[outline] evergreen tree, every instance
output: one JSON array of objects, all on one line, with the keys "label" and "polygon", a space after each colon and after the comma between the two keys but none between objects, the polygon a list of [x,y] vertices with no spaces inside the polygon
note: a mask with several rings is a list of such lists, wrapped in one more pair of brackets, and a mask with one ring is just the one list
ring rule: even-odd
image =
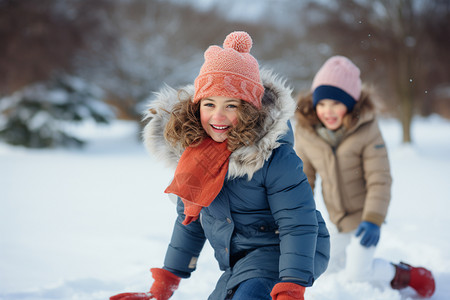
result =
[{"label": "evergreen tree", "polygon": [[28,86],[11,95],[0,100],[0,138],[11,145],[20,145],[31,148],[48,148],[82,146],[85,142],[71,134],[68,128],[69,123],[87,120],[92,120],[98,123],[108,123],[114,116],[113,110],[103,102],[103,91],[95,86],[77,77],[62,75],[44,83],[39,83]]}]

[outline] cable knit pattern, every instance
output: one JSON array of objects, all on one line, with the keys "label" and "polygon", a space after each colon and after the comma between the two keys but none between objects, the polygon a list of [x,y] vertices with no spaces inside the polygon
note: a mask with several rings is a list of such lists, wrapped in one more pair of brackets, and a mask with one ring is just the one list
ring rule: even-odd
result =
[{"label": "cable knit pattern", "polygon": [[264,90],[260,77],[259,65],[256,59],[249,53],[252,46],[252,39],[248,33],[241,31],[229,33],[224,42],[223,48],[215,45],[209,47],[204,54],[205,61],[194,83],[195,87],[194,102],[210,96],[223,96],[240,99],[248,102],[259,108],[261,107],[261,100]]},{"label": "cable knit pattern", "polygon": [[333,56],[326,61],[316,74],[311,87],[311,91],[314,91],[318,86],[329,85],[339,88],[352,96],[355,101],[359,100],[361,93],[361,88],[360,69],[347,58],[343,56]]}]

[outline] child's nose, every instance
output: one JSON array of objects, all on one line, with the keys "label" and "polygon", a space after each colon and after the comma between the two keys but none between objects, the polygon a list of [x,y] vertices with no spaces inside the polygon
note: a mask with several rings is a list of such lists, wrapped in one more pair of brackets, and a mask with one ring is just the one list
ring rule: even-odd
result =
[{"label": "child's nose", "polygon": [[215,120],[220,121],[226,119],[226,116],[223,110],[221,109],[217,109],[214,115],[215,119]]},{"label": "child's nose", "polygon": [[325,107],[325,112],[328,114],[332,112],[332,107],[328,106]]}]

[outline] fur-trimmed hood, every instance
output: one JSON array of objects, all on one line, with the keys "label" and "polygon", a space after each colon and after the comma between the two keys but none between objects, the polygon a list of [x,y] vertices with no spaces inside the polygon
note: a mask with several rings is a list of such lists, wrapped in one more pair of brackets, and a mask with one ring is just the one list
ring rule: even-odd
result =
[{"label": "fur-trimmed hood", "polygon": [[[261,134],[262,138],[253,145],[239,148],[231,154],[230,159],[228,173],[228,178],[234,178],[246,175],[250,178],[263,166],[265,161],[271,156],[273,150],[280,146],[281,143],[293,143],[293,137],[292,130],[288,125],[288,121],[293,116],[295,109],[295,101],[291,98],[292,89],[286,86],[286,81],[267,70],[261,70],[261,77],[265,90],[265,94],[269,96],[263,98],[269,100],[263,101],[262,105],[267,108],[268,114],[264,122],[263,131]],[[184,150],[182,147],[174,147],[167,142],[164,137],[164,129],[170,117],[170,112],[175,104],[179,102],[178,91],[168,86],[166,86],[150,99],[143,121],[148,121],[143,130],[143,137],[144,143],[148,151],[162,160],[171,167],[176,168],[178,162]],[[191,97],[194,93],[194,85],[188,85],[179,89],[186,92]]]},{"label": "fur-trimmed hood", "polygon": [[[346,130],[347,134],[351,133],[363,124],[375,119],[376,115],[376,108],[372,92],[368,87],[364,86],[359,100],[355,105],[349,116],[351,126]],[[315,131],[315,125],[321,124],[313,107],[312,93],[308,92],[299,96],[297,102],[297,109],[295,114],[297,123],[297,127],[311,131]]]}]

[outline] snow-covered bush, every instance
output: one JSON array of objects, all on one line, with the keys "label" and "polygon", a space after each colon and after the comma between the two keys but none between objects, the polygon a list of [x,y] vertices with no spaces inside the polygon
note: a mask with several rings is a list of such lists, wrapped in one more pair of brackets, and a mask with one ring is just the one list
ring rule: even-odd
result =
[{"label": "snow-covered bush", "polygon": [[101,100],[105,97],[102,90],[77,77],[62,75],[47,82],[34,84],[26,87],[7,97],[0,99],[0,139],[12,145],[20,145],[31,148],[46,148],[80,146],[85,142],[72,135],[68,129],[69,124],[86,120],[92,120],[98,123],[108,123],[114,116],[113,110]]}]

